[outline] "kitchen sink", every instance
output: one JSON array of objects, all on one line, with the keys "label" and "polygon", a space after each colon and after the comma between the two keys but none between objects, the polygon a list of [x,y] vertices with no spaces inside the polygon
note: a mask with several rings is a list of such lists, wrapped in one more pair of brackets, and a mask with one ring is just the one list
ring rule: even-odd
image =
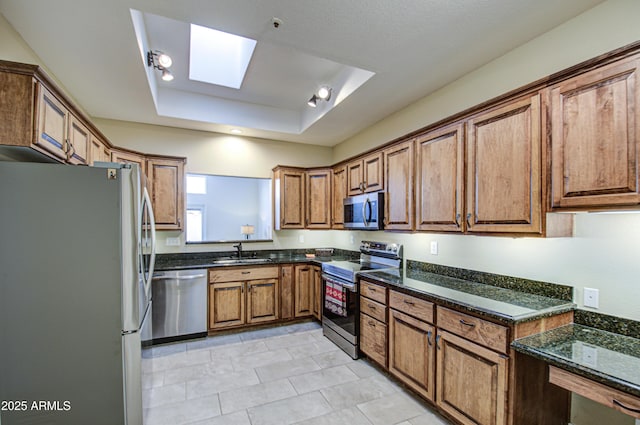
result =
[{"label": "kitchen sink", "polygon": [[212,261],[215,264],[224,264],[228,265],[239,264],[253,264],[268,263],[273,261],[269,258],[233,258],[231,259],[220,259]]}]

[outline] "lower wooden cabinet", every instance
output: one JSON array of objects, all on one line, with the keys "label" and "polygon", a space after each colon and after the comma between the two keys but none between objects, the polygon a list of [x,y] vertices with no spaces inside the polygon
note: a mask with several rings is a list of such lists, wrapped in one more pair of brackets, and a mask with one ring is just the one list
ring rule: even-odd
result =
[{"label": "lower wooden cabinet", "polygon": [[322,285],[321,268],[317,266],[312,266],[313,280],[313,317],[320,321],[322,320],[322,306],[323,300]]},{"label": "lower wooden cabinet", "polygon": [[436,403],[444,411],[453,417],[461,424],[478,425],[501,425],[506,424],[508,364],[507,357],[445,331],[439,330],[437,346],[437,392]]},{"label": "lower wooden cabinet", "polygon": [[300,317],[313,316],[313,268],[309,265],[297,265],[295,268],[294,291],[294,317],[298,318]]},{"label": "lower wooden cabinet", "polygon": [[360,281],[360,290],[360,350],[371,359],[386,368],[388,359],[388,332],[387,319],[386,288],[370,282]]},{"label": "lower wooden cabinet", "polygon": [[435,365],[435,354],[434,349],[435,327],[427,323],[395,310],[391,309],[389,313],[389,371],[414,390],[428,400],[434,401],[435,379],[434,375]]},{"label": "lower wooden cabinet", "polygon": [[209,269],[209,329],[214,330],[278,320],[280,316],[279,267],[264,267],[257,268]]}]

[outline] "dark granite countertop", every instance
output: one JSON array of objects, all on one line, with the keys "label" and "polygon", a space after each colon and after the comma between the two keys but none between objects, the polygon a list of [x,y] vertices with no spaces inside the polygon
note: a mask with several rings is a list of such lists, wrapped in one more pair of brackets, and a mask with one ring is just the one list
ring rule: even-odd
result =
[{"label": "dark granite countertop", "polygon": [[512,347],[517,351],[539,359],[565,370],[636,396],[640,398],[640,339],[630,337],[578,324],[572,324],[516,340],[512,343]]},{"label": "dark granite countertop", "polygon": [[387,284],[397,290],[448,306],[463,310],[507,324],[513,324],[554,315],[573,310],[576,306],[572,302],[490,285],[414,269],[407,269],[406,276],[400,271],[376,271],[361,273],[363,277]]},{"label": "dark granite countertop", "polygon": [[330,256],[316,256],[310,259],[306,255],[314,252],[311,250],[281,250],[258,250],[254,251],[244,251],[242,257],[245,258],[264,258],[270,260],[266,262],[238,264],[225,264],[215,263],[216,260],[236,258],[236,252],[204,252],[190,253],[160,254],[156,256],[155,270],[160,271],[194,269],[201,269],[219,267],[244,266],[259,266],[298,263],[320,264],[327,261],[348,259],[358,257],[359,253],[355,253],[348,251],[338,250],[334,250],[334,255]]}]

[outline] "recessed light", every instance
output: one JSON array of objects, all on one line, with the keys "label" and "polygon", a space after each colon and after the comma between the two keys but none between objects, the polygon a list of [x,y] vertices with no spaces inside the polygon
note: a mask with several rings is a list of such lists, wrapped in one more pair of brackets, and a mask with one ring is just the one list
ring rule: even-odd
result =
[{"label": "recessed light", "polygon": [[325,100],[329,100],[329,99],[331,95],[331,88],[324,86],[319,89],[317,94],[318,98]]},{"label": "recessed light", "polygon": [[234,128],[229,131],[233,134],[242,134],[242,130],[235,128]]}]

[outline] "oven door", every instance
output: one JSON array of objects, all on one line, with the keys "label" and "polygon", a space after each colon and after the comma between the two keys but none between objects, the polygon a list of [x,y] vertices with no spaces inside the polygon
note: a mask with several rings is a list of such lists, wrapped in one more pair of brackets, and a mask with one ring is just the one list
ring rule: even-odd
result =
[{"label": "oven door", "polygon": [[322,274],[323,292],[323,324],[324,334],[352,357],[357,359],[358,339],[358,287],[356,283],[347,281],[328,274]]}]

